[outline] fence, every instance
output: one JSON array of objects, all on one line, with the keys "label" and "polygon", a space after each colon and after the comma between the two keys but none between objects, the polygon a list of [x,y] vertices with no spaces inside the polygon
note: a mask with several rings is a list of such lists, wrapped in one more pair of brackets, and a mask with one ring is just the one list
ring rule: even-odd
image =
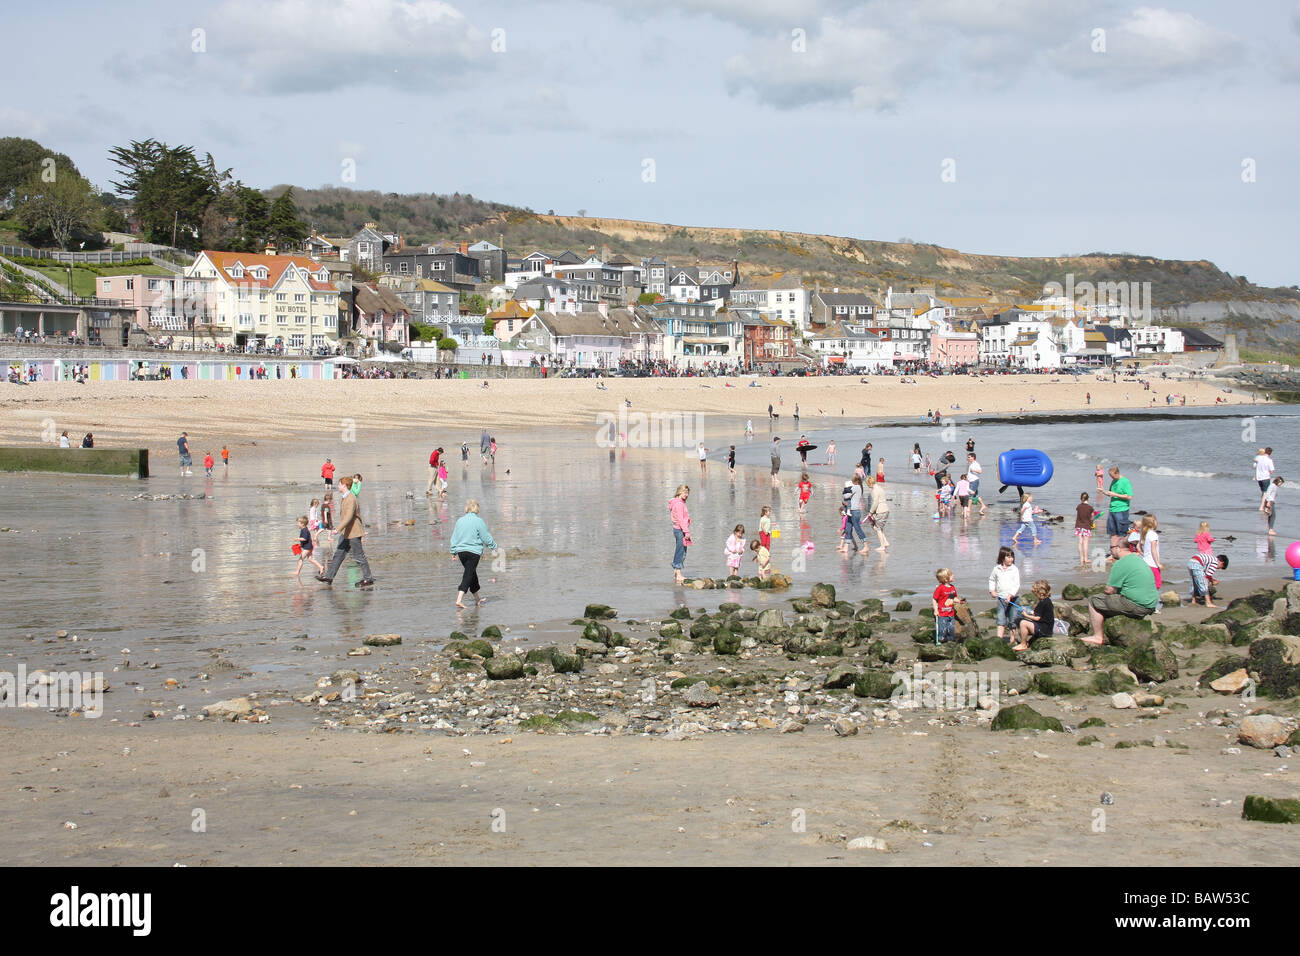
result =
[{"label": "fence", "polygon": [[193,260],[193,255],[185,251],[155,244],[143,243],[129,243],[124,250],[76,251],[49,250],[9,245],[0,245],[0,256],[18,256],[64,262],[107,265],[118,264],[144,258],[182,257],[189,260]]}]

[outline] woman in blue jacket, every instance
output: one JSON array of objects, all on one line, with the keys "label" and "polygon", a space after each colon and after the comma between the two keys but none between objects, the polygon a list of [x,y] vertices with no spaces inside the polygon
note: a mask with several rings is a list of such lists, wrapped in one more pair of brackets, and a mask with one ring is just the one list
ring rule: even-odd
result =
[{"label": "woman in blue jacket", "polygon": [[[450,545],[450,552],[459,558],[463,566],[463,573],[455,602],[457,607],[464,608],[463,598],[466,593],[477,596],[480,590],[477,567],[485,547],[496,550],[497,546],[485,523],[479,516],[479,503],[474,499],[469,499],[465,506],[465,512],[455,525]],[[479,598],[477,603],[484,604],[486,599]]]}]

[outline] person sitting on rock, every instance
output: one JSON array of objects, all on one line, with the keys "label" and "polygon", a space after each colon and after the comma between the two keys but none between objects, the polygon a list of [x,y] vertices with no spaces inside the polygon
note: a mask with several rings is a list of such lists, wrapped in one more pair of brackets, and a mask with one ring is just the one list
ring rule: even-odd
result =
[{"label": "person sitting on rock", "polygon": [[1089,610],[1092,632],[1090,637],[1080,638],[1085,643],[1100,645],[1104,643],[1103,627],[1106,617],[1122,616],[1138,619],[1144,618],[1154,613],[1158,604],[1158,592],[1152,570],[1140,554],[1128,552],[1121,543],[1113,543],[1110,549],[1111,555],[1115,560],[1111,568],[1104,593],[1091,597]]}]

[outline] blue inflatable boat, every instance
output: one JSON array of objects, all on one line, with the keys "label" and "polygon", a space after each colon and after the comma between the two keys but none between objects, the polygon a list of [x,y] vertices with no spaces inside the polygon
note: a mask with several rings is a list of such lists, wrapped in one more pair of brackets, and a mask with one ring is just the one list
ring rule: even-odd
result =
[{"label": "blue inflatable boat", "polygon": [[1028,487],[1041,487],[1047,484],[1053,476],[1053,465],[1051,459],[1043,452],[1031,449],[1012,449],[1001,454],[998,459],[998,471],[1001,484]]}]

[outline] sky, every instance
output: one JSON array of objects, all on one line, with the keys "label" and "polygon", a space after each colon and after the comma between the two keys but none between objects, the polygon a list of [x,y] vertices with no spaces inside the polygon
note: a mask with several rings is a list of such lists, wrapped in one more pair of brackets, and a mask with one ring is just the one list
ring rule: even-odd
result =
[{"label": "sky", "polygon": [[690,0],[510,3],[493,0],[144,0],[128,4],[51,0],[0,8],[8,75],[31,83],[11,82],[0,108],[0,136],[27,136],[68,155],[102,188],[115,179],[107,150],[139,138],[193,146],[250,185],[337,185],[388,192],[458,192],[545,212],[935,243],[973,254],[1036,256],[1121,252],[1211,262],[1264,286],[1300,284],[1295,235],[1300,203],[1300,0],[1166,3],[1155,7],[1105,0]]}]

